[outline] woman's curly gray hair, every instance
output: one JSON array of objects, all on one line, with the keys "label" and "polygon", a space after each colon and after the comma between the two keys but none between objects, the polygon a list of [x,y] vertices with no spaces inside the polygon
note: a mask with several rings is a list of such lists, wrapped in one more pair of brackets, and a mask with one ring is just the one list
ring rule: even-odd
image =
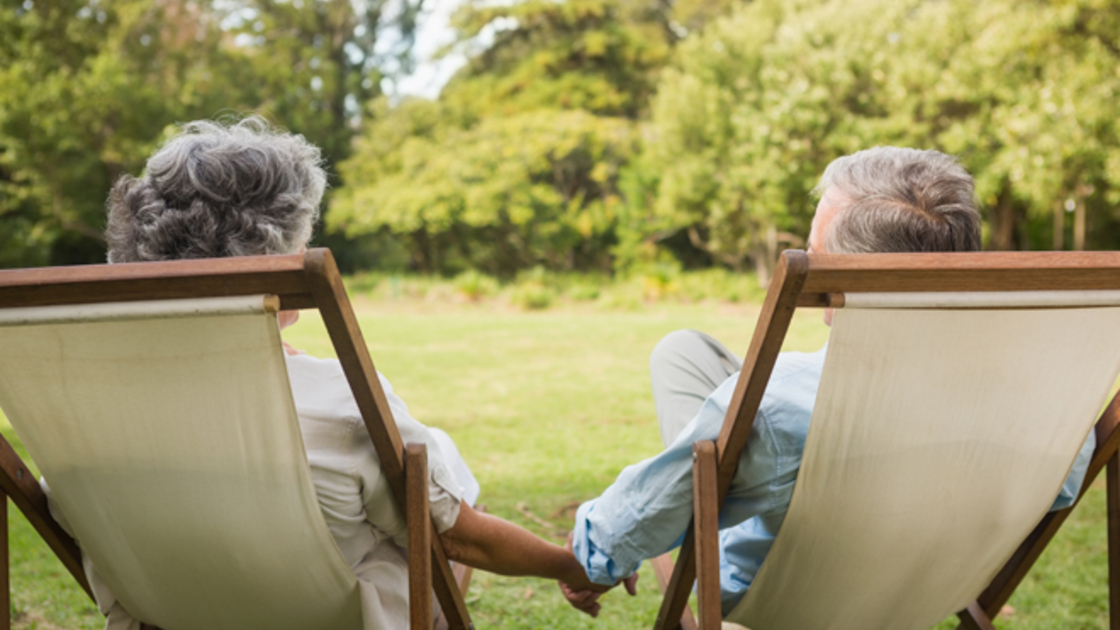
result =
[{"label": "woman's curly gray hair", "polygon": [[109,196],[107,236],[110,263],[294,253],[309,242],[326,183],[320,150],[301,136],[275,130],[262,118],[254,116],[229,125],[208,121],[189,122],[148,160],[144,177],[123,176],[114,186]]}]

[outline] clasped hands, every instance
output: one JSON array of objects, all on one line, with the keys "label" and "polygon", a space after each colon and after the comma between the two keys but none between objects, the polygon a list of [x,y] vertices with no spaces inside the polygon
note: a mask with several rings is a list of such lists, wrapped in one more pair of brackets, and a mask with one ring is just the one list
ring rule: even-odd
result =
[{"label": "clasped hands", "polygon": [[[619,584],[623,584],[628,594],[632,596],[636,595],[636,586],[638,579],[638,573],[636,572],[612,585],[603,585],[591,582],[584,573],[578,580],[572,580],[570,584],[563,581],[556,582],[565,598],[572,607],[593,617],[597,617],[602,605],[597,602],[603,594]],[[565,547],[568,552],[573,552],[573,536],[569,534]]]}]

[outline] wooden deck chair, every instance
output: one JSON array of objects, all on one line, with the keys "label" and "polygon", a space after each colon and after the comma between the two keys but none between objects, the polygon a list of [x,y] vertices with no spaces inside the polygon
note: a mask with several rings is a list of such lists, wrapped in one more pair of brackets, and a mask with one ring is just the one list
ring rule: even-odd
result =
[{"label": "wooden deck chair", "polygon": [[[212,630],[361,629],[360,586],[331,537],[317,503],[289,385],[275,313],[280,309],[319,309],[379,457],[384,474],[407,520],[411,629],[433,628],[432,589],[441,605],[443,627],[473,629],[460,589],[429,515],[426,449],[422,444],[403,444],[331,255],[320,248],[297,255],[0,271],[0,403],[102,578],[132,615],[154,628]],[[89,593],[78,546],[51,518],[37,481],[6,441],[0,440],[0,488],[17,505],[79,583]],[[2,608],[8,609],[7,520],[2,533]],[[9,615],[3,614],[0,626],[9,627]],[[465,585],[470,573],[458,569]]]},{"label": "wooden deck chair", "polygon": [[820,387],[791,504],[775,542],[748,591],[726,620],[756,630],[919,630],[957,614],[962,628],[990,630],[994,619],[1072,509],[1048,512],[1094,422],[1097,444],[1081,493],[1103,469],[1107,475],[1110,628],[1120,630],[1120,396],[1098,417],[1120,370],[1120,253],[1025,253],[814,255],[789,250],[781,256],[718,440],[694,444],[694,518],[671,574],[655,628],[679,628],[696,576],[700,629],[721,627],[717,520],[794,310],[799,307],[836,307]]}]

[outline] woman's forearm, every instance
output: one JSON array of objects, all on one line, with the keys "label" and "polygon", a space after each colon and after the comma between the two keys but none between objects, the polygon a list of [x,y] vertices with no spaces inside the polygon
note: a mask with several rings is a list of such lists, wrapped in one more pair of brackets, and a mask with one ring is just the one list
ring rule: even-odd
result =
[{"label": "woman's forearm", "polygon": [[582,588],[606,588],[590,583],[584,571],[572,553],[560,546],[547,542],[519,526],[494,516],[477,512],[464,503],[454,526],[441,535],[444,548],[451,560],[498,574],[513,576],[534,576],[558,580]]}]

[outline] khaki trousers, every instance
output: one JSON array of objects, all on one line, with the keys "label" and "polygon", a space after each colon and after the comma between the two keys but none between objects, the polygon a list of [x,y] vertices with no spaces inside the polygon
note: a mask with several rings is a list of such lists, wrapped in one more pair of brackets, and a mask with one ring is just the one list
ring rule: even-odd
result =
[{"label": "khaki trousers", "polygon": [[695,330],[679,330],[666,335],[653,350],[650,360],[650,373],[654,400],[664,446],[670,445],[690,421],[695,417],[706,398],[729,377],[741,369],[742,360],[717,340],[709,335]]}]

